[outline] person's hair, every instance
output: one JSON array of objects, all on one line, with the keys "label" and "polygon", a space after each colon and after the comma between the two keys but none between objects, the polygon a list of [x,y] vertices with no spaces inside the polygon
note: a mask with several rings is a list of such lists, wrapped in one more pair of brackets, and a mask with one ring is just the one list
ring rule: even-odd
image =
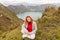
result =
[{"label": "person's hair", "polygon": [[29,16],[28,15],[24,21],[24,24],[27,24],[28,23],[27,18],[30,18],[32,23],[33,23],[33,19]]}]

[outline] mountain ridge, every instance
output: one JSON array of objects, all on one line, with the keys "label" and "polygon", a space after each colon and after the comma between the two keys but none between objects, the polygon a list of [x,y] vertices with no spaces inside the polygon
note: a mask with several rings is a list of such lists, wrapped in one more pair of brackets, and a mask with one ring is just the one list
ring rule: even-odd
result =
[{"label": "mountain ridge", "polygon": [[31,5],[27,5],[27,6],[22,4],[20,5],[9,5],[8,8],[17,14],[18,13],[20,12],[31,11],[41,10],[44,11],[45,7],[49,5],[50,7],[50,5],[55,6],[57,5],[50,4],[46,4],[33,6]]}]

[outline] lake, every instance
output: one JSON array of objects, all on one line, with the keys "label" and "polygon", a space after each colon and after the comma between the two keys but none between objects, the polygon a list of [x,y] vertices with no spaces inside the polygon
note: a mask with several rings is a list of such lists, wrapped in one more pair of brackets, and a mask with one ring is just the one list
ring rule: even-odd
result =
[{"label": "lake", "polygon": [[22,12],[24,13],[19,13],[18,12],[17,17],[22,19],[25,20],[26,16],[31,16],[34,20],[38,20],[36,19],[41,18],[42,14],[42,12]]}]

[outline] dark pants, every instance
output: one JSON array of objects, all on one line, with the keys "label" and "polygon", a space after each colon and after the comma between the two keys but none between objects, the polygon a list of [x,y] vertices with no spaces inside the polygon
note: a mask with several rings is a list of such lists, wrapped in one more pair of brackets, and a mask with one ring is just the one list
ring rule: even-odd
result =
[{"label": "dark pants", "polygon": [[[35,39],[31,39],[29,40],[33,40]],[[25,40],[24,38],[23,40]]]}]

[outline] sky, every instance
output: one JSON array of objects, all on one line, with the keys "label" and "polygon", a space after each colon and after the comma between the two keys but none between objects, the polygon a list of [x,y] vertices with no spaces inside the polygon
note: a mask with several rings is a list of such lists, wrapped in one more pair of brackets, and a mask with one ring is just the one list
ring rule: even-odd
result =
[{"label": "sky", "polygon": [[13,5],[19,3],[23,3],[34,4],[49,4],[56,3],[60,3],[60,0],[0,0],[0,4],[1,3],[7,6],[9,5]]}]

